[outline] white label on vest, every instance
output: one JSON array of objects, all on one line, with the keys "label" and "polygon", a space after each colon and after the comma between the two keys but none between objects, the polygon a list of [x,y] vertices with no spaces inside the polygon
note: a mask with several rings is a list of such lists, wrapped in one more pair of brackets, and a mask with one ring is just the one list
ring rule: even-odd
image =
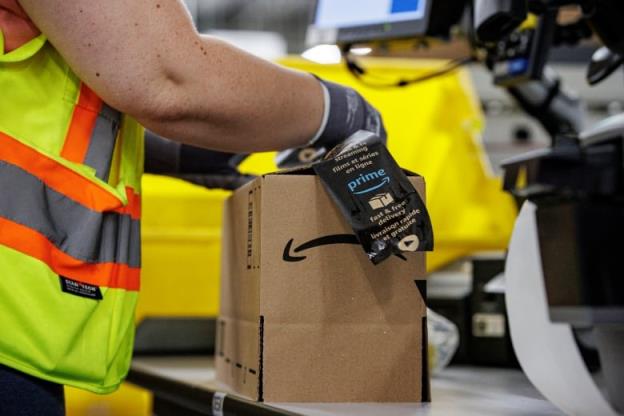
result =
[{"label": "white label on vest", "polygon": [[97,300],[102,300],[103,298],[100,288],[97,286],[88,284],[81,282],[76,281],[59,275],[61,284],[61,290],[65,293],[81,297]]}]

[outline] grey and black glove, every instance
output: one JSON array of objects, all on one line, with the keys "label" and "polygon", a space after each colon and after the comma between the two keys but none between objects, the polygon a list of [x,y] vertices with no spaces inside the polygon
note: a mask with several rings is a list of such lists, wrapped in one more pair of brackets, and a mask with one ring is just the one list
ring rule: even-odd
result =
[{"label": "grey and black glove", "polygon": [[244,154],[236,154],[213,151],[184,144],[163,138],[147,130],[145,136],[145,172],[176,177],[207,188],[233,190],[245,184],[255,177],[248,175],[242,175],[237,168],[248,155]]},{"label": "grey and black glove", "polygon": [[319,79],[324,91],[325,99],[325,111],[321,128],[315,137],[304,148],[290,149],[279,153],[276,160],[279,168],[287,168],[309,163],[319,159],[337,145],[341,143],[358,131],[365,130],[374,133],[385,142],[388,137],[380,113],[354,89]]}]

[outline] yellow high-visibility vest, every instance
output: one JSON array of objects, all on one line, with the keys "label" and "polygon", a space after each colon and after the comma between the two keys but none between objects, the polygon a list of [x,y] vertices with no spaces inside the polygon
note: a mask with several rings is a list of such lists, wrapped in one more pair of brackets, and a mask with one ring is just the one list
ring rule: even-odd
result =
[{"label": "yellow high-visibility vest", "polygon": [[108,106],[74,74],[62,57],[42,34],[11,53],[3,54],[3,40],[0,30],[0,364],[43,379],[100,393],[114,392],[126,375],[130,364],[134,334],[134,312],[140,284],[140,182],[143,169],[143,129],[136,121]]}]

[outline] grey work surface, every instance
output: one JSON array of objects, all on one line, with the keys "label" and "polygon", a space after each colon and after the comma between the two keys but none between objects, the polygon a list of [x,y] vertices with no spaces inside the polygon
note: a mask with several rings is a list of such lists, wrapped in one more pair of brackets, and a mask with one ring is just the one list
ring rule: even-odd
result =
[{"label": "grey work surface", "polygon": [[[268,406],[307,416],[351,415],[366,416],[390,415],[403,416],[470,416],[495,415],[499,416],[526,415],[542,416],[549,415],[563,415],[560,411],[544,399],[532,386],[520,370],[492,369],[472,367],[451,367],[432,379],[432,403],[428,404],[289,404],[266,403]],[[195,388],[211,391],[225,391],[215,381],[214,361],[208,357],[190,357],[144,358],[134,359],[131,374],[144,374],[189,385]],[[147,388],[151,387],[141,383],[135,383]]]}]

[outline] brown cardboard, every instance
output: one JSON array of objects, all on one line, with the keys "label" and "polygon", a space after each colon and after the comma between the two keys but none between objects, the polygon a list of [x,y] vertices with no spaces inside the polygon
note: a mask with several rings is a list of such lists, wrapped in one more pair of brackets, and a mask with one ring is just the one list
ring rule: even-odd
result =
[{"label": "brown cardboard", "polygon": [[[409,253],[406,260],[392,258],[378,266],[373,265],[359,245],[348,243],[323,245],[296,252],[301,245],[321,237],[341,235],[348,241],[352,231],[315,176],[299,174],[265,176],[240,189],[226,202],[223,235],[221,302],[216,357],[217,379],[236,392],[254,400],[273,402],[416,402],[429,400],[426,358],[426,306],[420,287],[425,274],[425,253]],[[413,176],[412,181],[424,199],[424,180]]]}]

